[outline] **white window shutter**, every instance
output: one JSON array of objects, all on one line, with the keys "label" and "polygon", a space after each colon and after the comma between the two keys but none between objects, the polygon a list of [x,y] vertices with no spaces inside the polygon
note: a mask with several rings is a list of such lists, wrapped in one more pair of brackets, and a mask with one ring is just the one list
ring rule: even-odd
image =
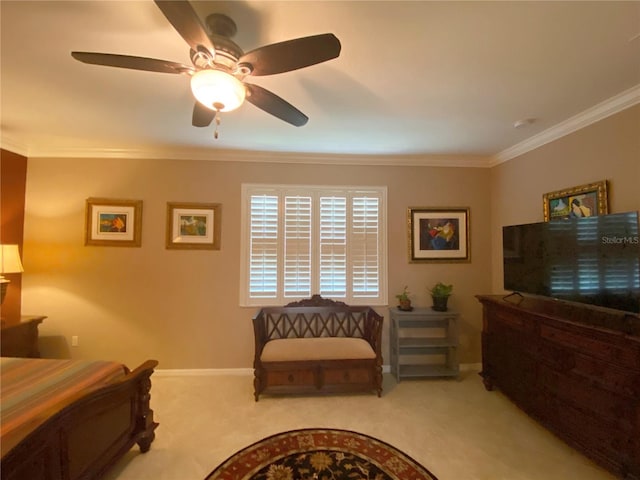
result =
[{"label": "white window shutter", "polygon": [[319,291],[322,296],[337,298],[344,298],[347,293],[347,206],[346,197],[320,197],[319,252]]},{"label": "white window shutter", "polygon": [[250,202],[250,233],[249,294],[250,298],[276,298],[278,291],[277,285],[278,271],[278,197],[270,195],[253,195]]},{"label": "white window shutter", "polygon": [[311,293],[311,260],[312,246],[311,242],[312,224],[312,197],[292,196],[285,196],[284,216],[284,297],[289,298],[309,297]]},{"label": "white window shutter", "polygon": [[378,198],[366,197],[353,197],[352,205],[351,255],[350,264],[351,268],[353,297],[378,297],[380,289],[380,257],[379,253],[380,229],[379,220],[380,202]]}]

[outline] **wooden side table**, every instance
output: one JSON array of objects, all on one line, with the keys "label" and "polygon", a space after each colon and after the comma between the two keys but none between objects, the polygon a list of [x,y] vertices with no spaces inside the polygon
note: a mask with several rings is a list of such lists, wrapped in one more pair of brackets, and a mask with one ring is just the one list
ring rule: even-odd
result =
[{"label": "wooden side table", "polygon": [[24,357],[37,358],[41,356],[38,347],[38,326],[47,316],[22,316],[19,323],[2,324],[0,333],[1,355],[11,357]]}]

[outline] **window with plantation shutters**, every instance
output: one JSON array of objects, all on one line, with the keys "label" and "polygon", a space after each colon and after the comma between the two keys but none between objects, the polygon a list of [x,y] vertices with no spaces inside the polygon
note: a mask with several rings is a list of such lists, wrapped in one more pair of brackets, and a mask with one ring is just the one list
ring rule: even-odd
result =
[{"label": "window with plantation shutters", "polygon": [[243,225],[242,242],[241,304],[247,306],[280,305],[316,294],[353,304],[386,305],[386,187],[336,187],[257,185],[243,185],[242,192]]}]

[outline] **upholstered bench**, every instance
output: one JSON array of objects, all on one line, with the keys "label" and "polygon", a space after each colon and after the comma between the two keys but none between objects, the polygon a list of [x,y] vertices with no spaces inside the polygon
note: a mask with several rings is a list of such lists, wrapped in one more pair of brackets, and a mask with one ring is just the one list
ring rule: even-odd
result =
[{"label": "upholstered bench", "polygon": [[310,299],[292,303],[282,307],[266,307],[261,309],[253,319],[255,342],[254,373],[254,395],[257,402],[260,394],[362,392],[375,391],[380,397],[382,390],[382,370],[381,335],[383,318],[370,307],[362,306],[350,306],[315,295]]}]

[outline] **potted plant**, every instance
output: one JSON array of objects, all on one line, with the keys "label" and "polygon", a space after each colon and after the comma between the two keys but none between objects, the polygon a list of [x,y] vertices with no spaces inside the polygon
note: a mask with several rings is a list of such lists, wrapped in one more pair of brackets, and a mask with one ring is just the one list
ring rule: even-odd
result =
[{"label": "potted plant", "polygon": [[436,311],[447,311],[447,305],[448,299],[451,294],[454,286],[450,284],[448,285],[441,282],[437,282],[433,287],[429,289],[429,291],[432,297],[433,303],[432,309]]},{"label": "potted plant", "polygon": [[411,305],[411,301],[409,295],[408,286],[405,286],[402,292],[395,297],[398,299],[398,310],[409,311],[413,309]]}]

